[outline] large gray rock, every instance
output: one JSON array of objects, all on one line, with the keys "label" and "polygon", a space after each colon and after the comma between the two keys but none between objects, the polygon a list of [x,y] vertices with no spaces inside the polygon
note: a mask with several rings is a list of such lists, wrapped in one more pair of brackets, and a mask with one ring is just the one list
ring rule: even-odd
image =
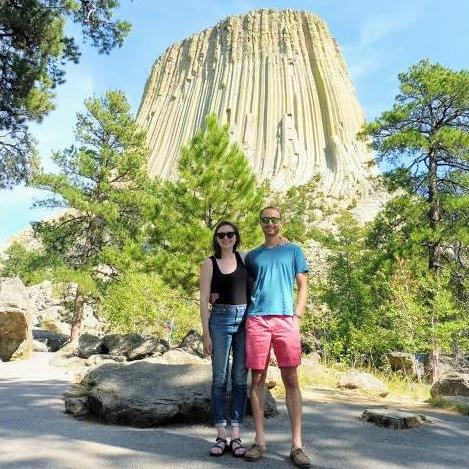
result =
[{"label": "large gray rock", "polygon": [[145,336],[135,333],[131,334],[110,334],[103,337],[101,352],[96,353],[104,353],[114,355],[124,355],[129,361],[141,359],[152,355],[164,353],[168,348],[166,343],[152,336]]},{"label": "large gray rock", "polygon": [[469,374],[464,374],[454,372],[441,377],[438,381],[434,383],[430,390],[431,397],[444,396],[442,395],[453,396],[469,396]]},{"label": "large gray rock", "polygon": [[391,352],[388,354],[388,358],[392,371],[401,371],[404,375],[409,376],[415,378],[421,378],[424,373],[424,364],[417,360],[414,354],[410,353],[402,352]]},{"label": "large gray rock", "polygon": [[27,358],[32,350],[32,321],[31,310],[33,307],[30,301],[26,288],[20,279],[16,278],[0,278],[0,359],[3,361],[19,358]]},{"label": "large gray rock", "polygon": [[362,372],[344,372],[339,374],[338,387],[349,389],[358,389],[369,392],[377,394],[382,397],[385,397],[389,392],[387,385],[374,376],[368,373]]},{"label": "large gray rock", "polygon": [[93,355],[101,354],[103,350],[102,340],[100,337],[90,334],[85,333],[80,335],[78,345],[76,350],[76,354],[80,357],[86,359]]},{"label": "large gray rock", "polygon": [[177,348],[184,350],[192,354],[195,354],[202,358],[204,357],[202,337],[200,333],[194,330],[190,330],[183,339],[180,344]]},{"label": "large gray rock", "polygon": [[85,362],[86,366],[93,366],[100,365],[106,363],[120,362],[124,362],[126,361],[126,357],[121,355],[118,356],[105,354],[95,354],[87,358]]},{"label": "large gray rock", "polygon": [[178,348],[174,348],[176,349],[171,349],[164,353],[160,355],[153,356],[147,360],[152,363],[173,364],[171,365],[180,364],[186,364],[190,363],[199,364],[205,363],[206,364],[210,364],[210,359],[204,359],[199,356]]},{"label": "large gray rock", "polygon": [[[207,364],[187,364],[171,365],[153,362],[151,358],[136,362],[123,364],[105,364],[89,371],[85,376],[81,384],[86,390],[90,412],[107,423],[122,424],[144,427],[154,426],[174,422],[197,423],[208,423],[211,419],[211,366]],[[266,417],[277,413],[275,402],[269,392],[266,401]]]},{"label": "large gray rock", "polygon": [[49,352],[55,352],[62,348],[68,340],[69,336],[56,332],[52,332],[47,330],[37,329],[33,329],[32,333],[35,340],[44,344],[47,348]]},{"label": "large gray rock", "polygon": [[366,409],[361,416],[361,420],[374,423],[379,426],[395,429],[407,429],[419,427],[429,422],[429,419],[424,415],[410,412],[406,412],[384,408]]}]

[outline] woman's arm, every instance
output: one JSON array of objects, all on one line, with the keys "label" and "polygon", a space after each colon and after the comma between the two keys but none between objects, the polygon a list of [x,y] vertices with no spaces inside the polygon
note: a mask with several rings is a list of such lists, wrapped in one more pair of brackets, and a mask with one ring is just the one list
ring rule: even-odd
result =
[{"label": "woman's arm", "polygon": [[212,350],[212,345],[209,332],[209,319],[210,315],[209,308],[210,293],[213,270],[212,262],[210,258],[205,259],[201,267],[199,279],[200,285],[200,315],[202,324],[203,336],[203,343],[204,353],[211,356]]}]

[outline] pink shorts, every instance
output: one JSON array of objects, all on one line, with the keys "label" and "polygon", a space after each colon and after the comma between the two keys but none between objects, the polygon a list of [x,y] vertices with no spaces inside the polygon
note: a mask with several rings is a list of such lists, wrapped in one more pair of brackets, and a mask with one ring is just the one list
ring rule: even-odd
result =
[{"label": "pink shorts", "polygon": [[295,367],[301,365],[301,347],[298,318],[290,316],[266,315],[268,316],[248,316],[246,326],[246,367],[250,369],[263,370],[267,368],[269,362],[271,345],[273,347],[279,368],[286,367]]}]

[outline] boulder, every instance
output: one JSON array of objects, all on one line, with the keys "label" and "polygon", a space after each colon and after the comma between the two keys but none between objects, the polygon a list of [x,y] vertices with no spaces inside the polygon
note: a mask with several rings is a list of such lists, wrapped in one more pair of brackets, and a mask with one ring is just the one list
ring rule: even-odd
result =
[{"label": "boulder", "polygon": [[382,397],[384,397],[389,394],[389,391],[387,385],[371,374],[363,372],[343,372],[339,374],[338,387],[349,389],[358,389],[377,394]]},{"label": "boulder", "polygon": [[183,339],[180,344],[177,348],[184,350],[192,354],[195,354],[202,358],[204,357],[202,337],[200,333],[194,330],[190,330]]},{"label": "boulder", "polygon": [[44,344],[47,348],[49,352],[55,352],[62,348],[65,345],[69,338],[69,336],[60,333],[39,329],[33,329],[32,333],[33,335],[33,339]]},{"label": "boulder", "polygon": [[113,355],[124,355],[129,361],[141,359],[152,355],[164,353],[168,348],[167,343],[152,336],[145,336],[135,333],[130,334],[110,334],[103,337],[101,353],[105,353]]},{"label": "boulder", "polygon": [[125,356],[120,355],[120,356],[105,354],[95,354],[87,358],[85,362],[86,366],[94,366],[99,365],[105,363],[120,362],[124,362],[127,360]]},{"label": "boulder", "polygon": [[33,303],[35,305],[35,309],[39,312],[45,310],[51,306],[58,304],[60,300],[53,299],[53,285],[51,281],[46,280],[38,284],[27,287],[27,289],[30,299]]},{"label": "boulder", "polygon": [[463,355],[454,356],[442,354],[433,351],[430,355],[426,369],[426,374],[434,380],[437,381],[447,375],[452,373],[469,374],[469,356]]},{"label": "boulder", "polygon": [[432,386],[430,390],[431,397],[444,396],[442,395],[451,396],[469,396],[469,374],[465,374],[453,372],[442,377],[436,382]]},{"label": "boulder", "polygon": [[65,405],[65,412],[73,415],[77,417],[81,417],[89,414],[89,410],[88,399],[87,397],[68,397],[64,399]]},{"label": "boulder", "polygon": [[61,367],[72,370],[78,370],[85,367],[85,359],[79,357],[69,353],[63,353],[60,351],[53,355],[49,361],[49,365],[52,366]]},{"label": "boulder", "polygon": [[210,364],[210,359],[204,359],[198,356],[181,349],[175,348],[177,349],[171,349],[161,355],[153,356],[147,360],[152,363],[173,364],[173,365],[180,364],[194,363],[195,364],[202,364],[200,363]]},{"label": "boulder", "polygon": [[31,311],[33,307],[29,299],[29,295],[22,281],[18,278],[0,278],[0,359],[3,361],[19,358],[27,358],[32,349],[32,318]]},{"label": "boulder", "polygon": [[70,324],[66,322],[68,313],[66,311],[64,306],[56,305],[48,307],[48,308],[38,312],[38,317],[37,321],[40,328],[42,329],[60,333],[67,335],[70,335],[71,328]]},{"label": "boulder", "polygon": [[37,340],[33,339],[32,344],[32,351],[37,352],[49,352],[49,350],[47,346],[44,343]]},{"label": "boulder", "polygon": [[415,355],[411,353],[399,352],[391,352],[388,354],[388,358],[392,371],[401,371],[404,375],[409,376],[416,378],[421,378],[424,372],[424,364],[418,360]]},{"label": "boulder", "polygon": [[403,412],[395,410],[390,410],[385,408],[366,409],[361,416],[361,420],[374,423],[379,426],[395,429],[404,429],[415,428],[424,425],[425,423],[429,423],[429,419],[425,415],[408,412]]},{"label": "boulder", "polygon": [[[81,384],[87,390],[88,404],[91,413],[107,423],[124,424],[142,427],[149,427],[173,422],[196,423],[208,423],[211,419],[211,381],[212,373],[210,364],[170,364],[154,363],[155,358],[120,364],[105,364],[88,371]],[[266,417],[277,413],[276,404],[269,392],[266,398]]]},{"label": "boulder", "polygon": [[85,333],[80,335],[77,348],[75,353],[80,357],[86,359],[93,355],[100,354],[102,353],[103,349],[102,339],[97,336],[90,334]]}]

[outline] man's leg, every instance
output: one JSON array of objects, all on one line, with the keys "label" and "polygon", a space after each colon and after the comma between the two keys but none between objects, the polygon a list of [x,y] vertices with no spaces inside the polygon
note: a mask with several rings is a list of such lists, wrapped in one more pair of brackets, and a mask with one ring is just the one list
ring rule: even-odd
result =
[{"label": "man's leg", "polygon": [[251,370],[251,391],[250,389],[251,406],[255,425],[256,435],[255,440],[258,445],[265,448],[264,418],[265,383],[267,370]]},{"label": "man's leg", "polygon": [[281,371],[282,380],[284,384],[286,392],[286,404],[291,424],[292,434],[292,448],[302,447],[302,437],[301,433],[302,417],[302,398],[298,380],[297,367],[283,367]]}]

